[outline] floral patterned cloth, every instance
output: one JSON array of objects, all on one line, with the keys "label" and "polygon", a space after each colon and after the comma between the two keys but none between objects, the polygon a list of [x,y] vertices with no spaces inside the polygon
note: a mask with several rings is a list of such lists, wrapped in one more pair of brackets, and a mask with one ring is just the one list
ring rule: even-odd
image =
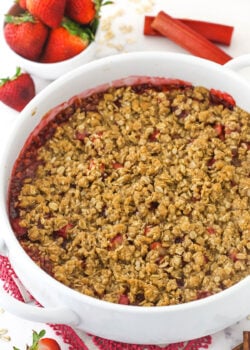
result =
[{"label": "floral patterned cloth", "polygon": [[[212,344],[212,337],[208,336],[186,342],[171,344],[165,346],[151,345],[144,345],[126,344],[114,341],[104,339],[99,337],[84,333],[82,333],[80,337],[75,330],[68,326],[57,324],[50,324],[49,326],[53,329],[56,335],[62,338],[63,342],[67,344],[68,350],[192,350],[209,349],[210,344]],[[3,288],[14,297],[23,302],[23,298],[16,283],[17,277],[7,257],[0,256],[0,278],[3,282]]]}]

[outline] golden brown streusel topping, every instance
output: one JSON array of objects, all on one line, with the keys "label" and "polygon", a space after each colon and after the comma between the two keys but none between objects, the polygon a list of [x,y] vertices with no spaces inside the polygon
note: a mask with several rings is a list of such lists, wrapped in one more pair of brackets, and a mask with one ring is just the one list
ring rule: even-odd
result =
[{"label": "golden brown streusel topping", "polygon": [[107,91],[98,95],[96,105],[91,108],[77,110],[68,121],[58,126],[55,133],[38,151],[37,159],[41,162],[34,177],[26,178],[16,204],[20,212],[20,226],[28,233],[19,239],[24,248],[33,258],[38,251],[41,258],[38,263],[44,268],[49,264],[51,274],[59,281],[82,293],[111,302],[146,306],[165,305],[183,303],[216,293],[235,284],[249,274],[250,228],[249,200],[250,194],[250,115],[238,107],[228,108],[221,103],[212,103],[210,91],[202,87],[159,89],[147,86],[141,89],[130,87],[111,88]]}]

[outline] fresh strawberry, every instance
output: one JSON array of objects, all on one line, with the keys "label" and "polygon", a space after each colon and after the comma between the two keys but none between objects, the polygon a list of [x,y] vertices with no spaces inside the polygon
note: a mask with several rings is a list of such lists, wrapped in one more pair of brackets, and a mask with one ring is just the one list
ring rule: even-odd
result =
[{"label": "fresh strawberry", "polygon": [[62,21],[62,25],[58,28],[52,29],[45,48],[44,53],[40,61],[46,63],[51,63],[66,60],[78,54],[84,50],[92,39],[91,32],[82,28],[81,26],[74,22],[66,18]]},{"label": "fresh strawberry", "polygon": [[96,11],[95,4],[93,0],[67,0],[66,5],[66,15],[73,20],[81,24],[86,24],[90,23],[94,19],[96,15]]},{"label": "fresh strawberry", "polygon": [[0,101],[12,108],[20,112],[35,95],[35,87],[32,77],[27,73],[22,73],[20,68],[18,67],[15,75],[11,78],[0,79]]},{"label": "fresh strawberry", "polygon": [[27,9],[26,4],[26,0],[19,0],[18,3],[21,8],[25,10]]},{"label": "fresh strawberry", "polygon": [[44,338],[40,340],[39,339],[37,350],[59,350],[61,349],[58,343],[55,339],[49,338]]},{"label": "fresh strawberry", "polygon": [[22,56],[26,58],[34,61],[39,59],[41,53],[49,32],[48,28],[41,22],[33,17],[30,13],[25,12],[17,16],[6,15],[5,18],[4,35],[7,43],[13,51]]},{"label": "fresh strawberry", "polygon": [[[61,348],[57,341],[55,339],[51,338],[45,338],[44,335],[46,334],[45,330],[43,330],[38,333],[35,331],[33,331],[33,341],[31,346],[27,345],[26,348],[28,350],[61,350]],[[20,350],[14,346],[13,349],[14,350]]]},{"label": "fresh strawberry", "polygon": [[55,28],[59,26],[63,18],[65,9],[66,1],[67,0],[26,0],[26,5],[29,12],[36,17],[37,17],[48,26],[52,28]]},{"label": "fresh strawberry", "polygon": [[60,24],[63,18],[65,9],[66,1],[67,0],[26,0],[26,3],[27,9],[33,16],[37,17],[50,28],[57,28]]}]

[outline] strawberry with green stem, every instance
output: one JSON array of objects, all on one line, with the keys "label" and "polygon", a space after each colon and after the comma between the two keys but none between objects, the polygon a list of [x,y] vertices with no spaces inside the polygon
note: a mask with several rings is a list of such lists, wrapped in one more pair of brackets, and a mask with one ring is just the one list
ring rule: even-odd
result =
[{"label": "strawberry with green stem", "polygon": [[113,3],[112,1],[98,0],[67,0],[66,4],[66,8],[65,12],[66,16],[75,21],[83,25],[92,24],[96,21],[98,21],[100,15],[101,7],[105,5],[111,4]]},{"label": "strawberry with green stem", "polygon": [[25,58],[35,61],[39,59],[48,35],[49,31],[48,29],[42,22],[35,18],[28,12],[24,12],[18,16],[6,15],[5,18],[4,35],[7,43],[13,51]]},{"label": "strawberry with green stem", "polygon": [[94,19],[96,15],[96,11],[95,4],[93,0],[67,0],[66,7],[66,16],[75,21],[81,24],[87,24],[94,20]]},{"label": "strawberry with green stem", "polygon": [[44,23],[51,28],[55,28],[59,26],[63,18],[65,10],[66,0],[26,0],[26,5],[27,9],[30,13],[36,17],[37,17]]},{"label": "strawberry with green stem", "polygon": [[[61,350],[61,349],[58,343],[55,339],[51,338],[45,338],[46,331],[44,330],[43,330],[38,333],[35,331],[33,331],[33,340],[32,345],[28,346],[28,344],[26,350]],[[21,350],[14,346],[13,349],[14,350]]]},{"label": "strawberry with green stem", "polygon": [[0,79],[0,101],[12,108],[18,111],[21,111],[35,95],[35,86],[32,77],[27,73],[23,73],[20,67],[18,67],[14,76],[10,78],[11,77]]},{"label": "strawberry with green stem", "polygon": [[57,62],[69,59],[83,51],[89,44],[94,39],[94,35],[92,31],[88,28],[84,28],[75,22],[67,18],[64,18],[60,27],[52,29],[45,48],[44,53],[41,58],[41,62],[46,63],[50,63]]}]

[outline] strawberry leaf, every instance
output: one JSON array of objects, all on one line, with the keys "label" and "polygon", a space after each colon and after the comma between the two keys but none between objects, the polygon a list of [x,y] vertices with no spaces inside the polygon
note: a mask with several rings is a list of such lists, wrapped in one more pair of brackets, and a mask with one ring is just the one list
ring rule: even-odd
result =
[{"label": "strawberry leaf", "polygon": [[15,80],[17,78],[21,75],[21,68],[18,66],[16,69],[16,73],[15,74],[11,79],[11,80]]},{"label": "strawberry leaf", "polygon": [[47,331],[43,330],[38,333],[35,331],[33,331],[33,341],[32,345],[27,349],[31,350],[37,350],[38,346],[38,343],[41,338],[43,338],[46,333],[46,332]]},{"label": "strawberry leaf", "polygon": [[94,38],[94,35],[90,28],[81,26],[81,25],[73,21],[68,18],[64,18],[61,24],[61,26],[67,30],[73,35],[79,36],[82,39],[89,42],[90,40],[91,42]]},{"label": "strawberry leaf", "polygon": [[102,6],[113,4],[113,1],[105,0],[94,0],[95,6],[97,13],[99,13]]},{"label": "strawberry leaf", "polygon": [[91,35],[91,39],[94,40],[94,37],[100,22],[99,19],[100,18],[93,18],[95,19],[91,22],[90,27],[90,29],[92,34]]},{"label": "strawberry leaf", "polygon": [[[37,332],[33,330],[32,341],[32,345],[30,346],[28,345],[26,346],[26,350],[38,350],[39,342],[44,336],[45,336],[46,332],[45,330],[41,330],[38,334]],[[13,350],[21,350],[19,349],[14,346],[13,345]]]},{"label": "strawberry leaf", "polygon": [[0,81],[0,87],[7,83],[7,82],[12,81],[18,78],[21,74],[21,69],[22,68],[18,67],[16,68],[16,72],[14,76],[5,78],[1,78]]},{"label": "strawberry leaf", "polygon": [[103,6],[113,4],[113,1],[104,1],[106,2],[102,2],[101,6]]}]

